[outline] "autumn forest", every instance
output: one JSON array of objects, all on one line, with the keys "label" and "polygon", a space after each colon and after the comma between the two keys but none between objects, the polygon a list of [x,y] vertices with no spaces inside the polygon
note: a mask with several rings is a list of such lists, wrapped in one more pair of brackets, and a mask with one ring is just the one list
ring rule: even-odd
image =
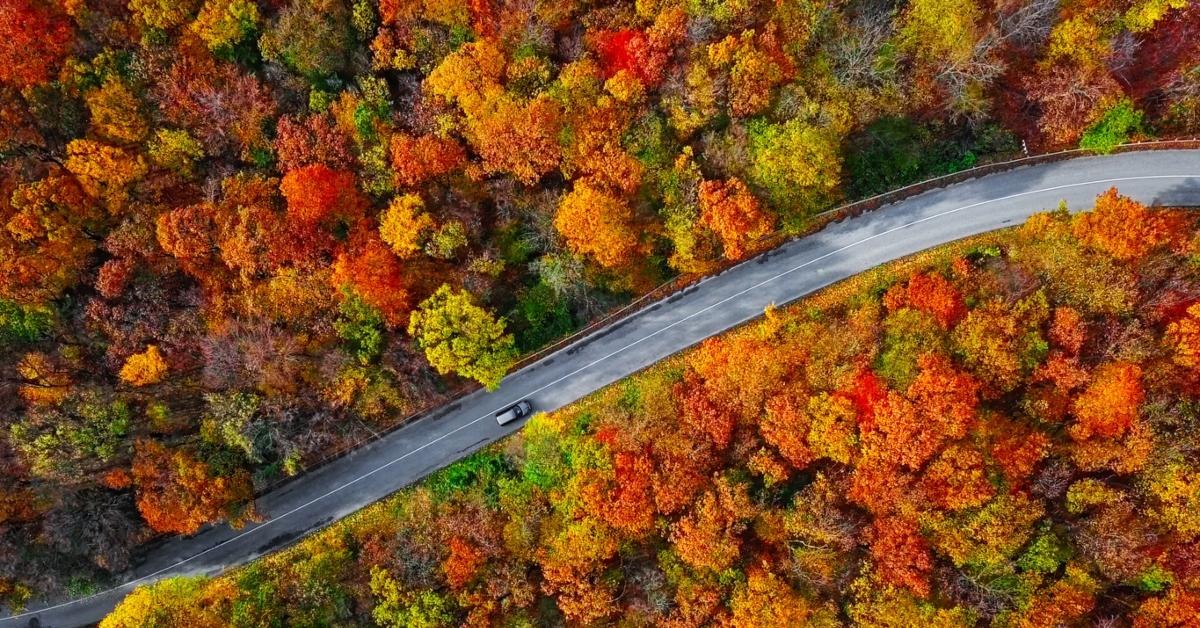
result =
[{"label": "autumn forest", "polygon": [[[16,610],[35,597],[82,596],[115,583],[152,541],[214,523],[255,520],[254,495],[475,386],[493,388],[516,362],[672,278],[699,276],[754,253],[768,235],[804,233],[820,211],[933,176],[1019,155],[1079,147],[1102,154],[1129,140],[1194,136],[1200,128],[1200,7],[1186,0],[637,0],[0,0],[0,604]],[[1189,398],[1200,350],[1190,222],[1180,213],[1153,213],[1113,194],[1088,218],[1046,217],[1005,242],[830,306],[824,319],[793,312],[702,350],[580,410],[542,418],[507,448],[473,458],[391,505],[376,535],[347,527],[305,575],[252,568],[260,585],[177,583],[181,595],[205,596],[211,625],[324,625],[372,617],[384,624],[616,619],[694,623],[763,609],[835,622],[895,611],[954,621],[1016,621],[1021,611],[1127,614],[1155,594],[1164,613],[1189,602],[1196,500]],[[724,372],[729,351],[778,352],[779,371]],[[846,345],[801,351],[824,325]],[[245,610],[235,589],[278,606]],[[945,424],[927,434],[912,431],[933,413]]]},{"label": "autumn forest", "polygon": [[133,592],[100,627],[173,626],[533,626],[560,625],[790,627],[909,627],[1194,626],[1200,607],[1200,327],[1200,234],[1190,213],[1150,210],[1112,191],[1098,199],[1094,211],[1073,217],[1064,211],[1035,215],[1023,227],[958,243],[867,273],[669,360],[561,411],[537,416],[521,431],[280,554],[215,579],[179,578]]}]

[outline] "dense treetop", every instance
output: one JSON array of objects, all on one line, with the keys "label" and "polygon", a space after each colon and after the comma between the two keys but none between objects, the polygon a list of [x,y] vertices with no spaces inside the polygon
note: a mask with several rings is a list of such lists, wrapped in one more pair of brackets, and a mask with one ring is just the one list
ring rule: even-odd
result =
[{"label": "dense treetop", "polygon": [[[17,606],[33,592],[80,594],[120,576],[138,546],[159,533],[188,533],[209,522],[255,516],[246,500],[271,483],[478,382],[493,386],[514,361],[673,275],[701,273],[750,254],[766,233],[801,231],[812,214],[839,202],[1013,153],[1080,145],[1103,152],[1124,140],[1200,130],[1200,8],[1185,0],[908,0],[638,0],[3,0],[0,17],[0,598]],[[980,395],[1015,390],[1030,359],[1029,330],[1048,320],[1035,303],[1010,317],[995,306],[971,311],[932,275],[894,299],[926,304],[890,321],[889,387],[880,433],[906,435],[925,419],[906,410],[908,385],[946,376],[943,362],[918,363],[907,351],[914,346],[977,346],[963,365],[991,365],[976,382]],[[1141,218],[1117,198],[1113,210],[1128,222],[1079,228],[1086,243],[1128,265],[1180,227],[1170,218]],[[783,576],[763,573],[738,596],[740,608],[754,609],[779,592]],[[1098,408],[1138,378],[1130,366],[1113,366],[1094,396]],[[1142,434],[1139,422],[1096,415],[1080,434]],[[1092,288],[1099,312],[1128,312],[1129,293]],[[1065,277],[1101,271],[1046,257],[1036,272]],[[713,514],[741,507],[736,491],[708,498]],[[940,442],[913,445],[906,465],[924,464]],[[808,405],[776,401],[781,426]],[[991,349],[985,339],[1002,330],[1007,349]],[[957,435],[967,414],[941,417]],[[817,448],[842,457],[846,445],[839,440]],[[707,431],[724,438],[725,425],[709,416]],[[379,591],[392,591],[393,573],[376,577]],[[1180,322],[1175,334],[1186,344],[1195,330]],[[840,402],[829,401],[821,416],[838,417]],[[398,600],[385,616],[409,617]]]}]

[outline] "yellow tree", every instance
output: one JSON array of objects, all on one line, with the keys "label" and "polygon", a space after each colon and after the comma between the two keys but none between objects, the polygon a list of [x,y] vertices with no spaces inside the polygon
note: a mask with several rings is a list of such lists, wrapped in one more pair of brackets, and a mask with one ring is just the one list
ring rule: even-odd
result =
[{"label": "yellow tree", "polygon": [[799,118],[795,118],[783,124],[772,124],[757,119],[749,124],[752,159],[750,173],[750,180],[762,189],[778,209],[787,208],[791,213],[801,216],[827,204],[837,192],[841,177],[841,135],[836,128],[816,126]]},{"label": "yellow tree", "polygon": [[214,581],[204,577],[178,577],[165,579],[151,585],[139,586],[121,601],[119,605],[99,623],[101,628],[167,628],[186,625],[192,628],[220,628],[228,625],[228,621],[223,615],[228,603],[236,593],[236,589],[220,581]]},{"label": "yellow tree", "polygon": [[152,28],[164,30],[173,28],[185,22],[192,14],[199,4],[200,0],[130,0],[128,8],[140,22]]},{"label": "yellow tree", "polygon": [[915,0],[908,3],[902,19],[900,38],[904,48],[911,52],[922,62],[964,64],[971,59],[978,36],[978,25],[983,22],[982,11],[975,0]]},{"label": "yellow tree", "polygon": [[411,258],[421,250],[423,241],[434,226],[433,218],[424,211],[424,205],[420,197],[414,194],[406,194],[393,199],[381,217],[379,231],[382,239],[399,258],[406,259]]},{"label": "yellow tree", "polygon": [[454,292],[444,283],[434,294],[420,304],[410,317],[408,332],[425,352],[430,363],[442,374],[453,373],[478,380],[490,390],[494,390],[517,356],[513,335],[505,333],[504,320],[495,318],[489,311],[473,303],[471,296],[465,291]]},{"label": "yellow tree", "polygon": [[134,354],[127,359],[120,372],[121,379],[137,387],[150,385],[160,382],[166,375],[168,367],[156,345],[149,345],[142,353]]},{"label": "yellow tree", "polygon": [[101,136],[119,144],[126,145],[139,142],[145,138],[149,131],[149,125],[141,109],[141,104],[135,93],[122,81],[111,77],[100,87],[88,92],[85,98],[89,110],[91,127]]},{"label": "yellow tree", "polygon": [[255,31],[259,23],[258,6],[250,0],[208,0],[200,11],[190,29],[206,43],[211,50],[218,51],[227,50],[236,45]]},{"label": "yellow tree", "polygon": [[771,628],[783,626],[805,626],[811,628],[823,628],[840,626],[836,610],[831,605],[815,603],[807,599],[785,581],[772,573],[756,568],[747,573],[746,581],[735,589],[730,601],[732,616],[730,623],[734,628]]},{"label": "yellow tree", "polygon": [[123,208],[128,197],[128,187],[146,175],[148,169],[144,159],[140,156],[115,147],[91,140],[77,139],[71,141],[67,147],[66,169],[75,175],[83,190],[91,196],[103,200],[111,213],[116,213]]}]

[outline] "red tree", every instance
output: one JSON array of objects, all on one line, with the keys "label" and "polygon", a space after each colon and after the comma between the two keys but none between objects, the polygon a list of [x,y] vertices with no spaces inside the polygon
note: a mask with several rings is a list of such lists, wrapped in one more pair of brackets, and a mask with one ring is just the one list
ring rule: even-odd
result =
[{"label": "red tree", "polygon": [[0,3],[0,81],[22,88],[41,83],[51,78],[69,52],[74,37],[69,19],[57,11],[53,2],[38,0],[6,0]]}]

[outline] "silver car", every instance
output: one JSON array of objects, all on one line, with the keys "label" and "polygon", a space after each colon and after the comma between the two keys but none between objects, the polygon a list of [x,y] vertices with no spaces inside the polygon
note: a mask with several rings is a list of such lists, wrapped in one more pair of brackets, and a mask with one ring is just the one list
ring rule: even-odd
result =
[{"label": "silver car", "polygon": [[496,419],[499,425],[503,425],[519,419],[527,417],[532,412],[532,406],[528,400],[523,400],[515,404],[504,409],[496,414]]}]

